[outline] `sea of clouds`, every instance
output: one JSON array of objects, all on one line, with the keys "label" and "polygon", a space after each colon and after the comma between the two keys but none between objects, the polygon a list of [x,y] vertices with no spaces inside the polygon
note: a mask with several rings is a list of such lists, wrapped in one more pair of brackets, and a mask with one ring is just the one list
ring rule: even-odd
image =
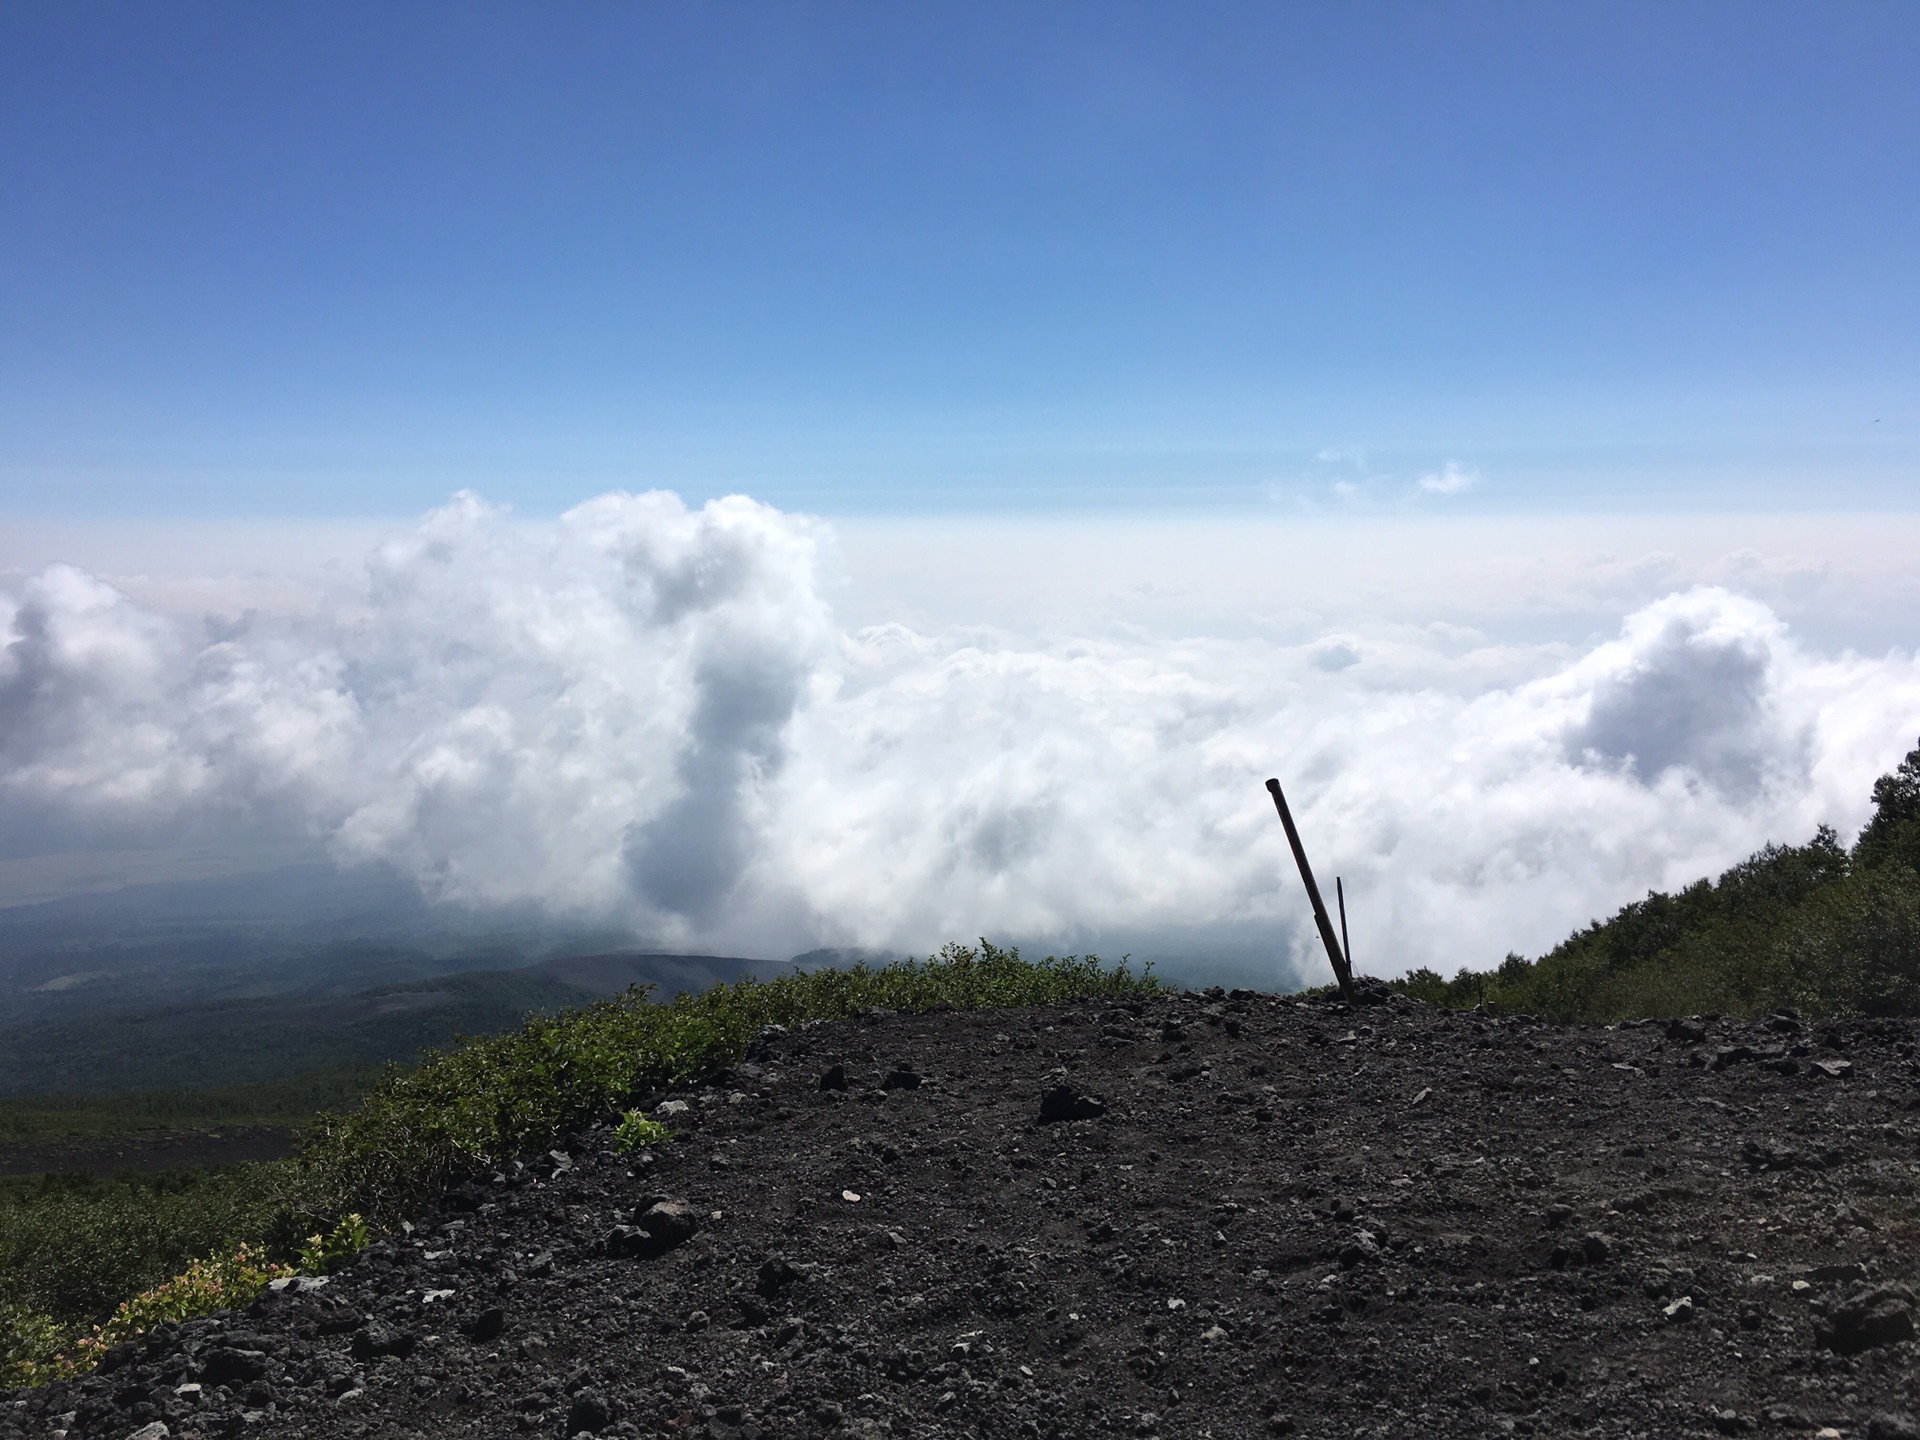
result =
[{"label": "sea of clouds", "polygon": [[537,904],[563,920],[615,921],[651,943],[780,956],[822,944],[920,951],[975,934],[1075,949],[1225,956],[1318,977],[1310,926],[1263,780],[1280,775],[1327,889],[1340,873],[1354,904],[1356,959],[1373,973],[1496,963],[1509,948],[1534,953],[1628,898],[1718,869],[1767,839],[1802,840],[1822,821],[1850,832],[1866,818],[1868,786],[1920,733],[1920,667],[1910,649],[1867,654],[1799,641],[1772,603],[1731,584],[1687,584],[1636,603],[1597,636],[1491,634],[1454,624],[1151,625],[1152,593],[1134,593],[1134,617],[1103,624],[1019,623],[1017,603],[976,624],[873,604],[850,592],[843,540],[825,523],[734,496],[692,509],[670,492],[601,495],[551,522],[527,523],[464,494],[377,550],[315,605],[221,618],[189,615],[73,565],[45,565],[0,590],[0,845],[12,854],[218,836],[311,839],[341,863],[396,865],[434,899],[475,906]]}]

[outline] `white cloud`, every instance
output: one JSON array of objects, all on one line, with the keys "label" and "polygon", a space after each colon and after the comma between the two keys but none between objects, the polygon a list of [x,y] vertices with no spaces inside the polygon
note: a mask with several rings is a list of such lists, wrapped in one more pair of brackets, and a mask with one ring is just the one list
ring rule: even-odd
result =
[{"label": "white cloud", "polygon": [[1635,605],[1603,640],[1487,635],[1450,621],[1291,613],[1278,627],[1186,625],[1188,581],[1138,568],[1126,582],[1127,610],[1106,625],[1053,625],[1038,607],[993,625],[917,616],[851,619],[827,527],[735,497],[691,510],[670,494],[601,496],[549,524],[519,523],[465,495],[378,551],[354,585],[317,611],[208,632],[74,568],[46,568],[0,602],[0,807],[15,844],[50,825],[99,835],[225,825],[319,838],[341,859],[399,864],[432,895],[619,919],[662,941],[781,954],[822,942],[922,949],[971,934],[1169,947],[1267,943],[1314,967],[1310,932],[1262,781],[1282,776],[1318,867],[1346,877],[1363,969],[1489,962],[1511,948],[1534,951],[1639,893],[1717,869],[1762,842],[1863,820],[1868,787],[1920,730],[1920,668],[1905,650],[1874,658],[1809,651],[1764,601],[1699,584]]},{"label": "white cloud", "polygon": [[1421,475],[1416,482],[1418,490],[1429,494],[1450,496],[1462,493],[1478,484],[1481,478],[1477,472],[1462,466],[1457,462],[1449,460],[1441,470]]}]

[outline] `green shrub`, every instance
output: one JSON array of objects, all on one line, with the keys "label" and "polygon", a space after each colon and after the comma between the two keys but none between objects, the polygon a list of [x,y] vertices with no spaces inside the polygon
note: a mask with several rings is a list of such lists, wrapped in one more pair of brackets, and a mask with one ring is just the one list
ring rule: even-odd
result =
[{"label": "green shrub", "polygon": [[315,1275],[327,1274],[350,1260],[370,1243],[372,1234],[360,1214],[349,1214],[338,1222],[329,1234],[312,1234],[301,1250],[297,1268],[304,1273]]},{"label": "green shrub", "polygon": [[54,1378],[56,1359],[72,1342],[72,1332],[52,1317],[19,1302],[0,1300],[0,1388],[12,1388]]},{"label": "green shrub", "polygon": [[639,1148],[644,1148],[663,1143],[670,1139],[673,1132],[663,1124],[646,1118],[640,1110],[630,1110],[622,1118],[613,1135],[612,1146],[615,1153],[625,1154]]},{"label": "green shrub", "polygon": [[91,1371],[113,1346],[145,1334],[156,1325],[249,1304],[271,1280],[292,1274],[290,1268],[267,1261],[243,1242],[221,1255],[190,1261],[183,1272],[120,1303],[106,1322],[76,1334],[52,1323],[49,1317],[32,1315],[9,1334],[8,1366],[0,1384],[35,1384]]},{"label": "green shrub", "polygon": [[1824,825],[1805,846],[1768,845],[1715,880],[1700,880],[1673,894],[1654,892],[1576,933],[1536,961],[1510,954],[1493,972],[1462,971],[1450,983],[1425,969],[1396,983],[1405,992],[1441,1005],[1532,1013],[1563,1021],[1609,1021],[1702,1012],[1754,1014],[1785,1004],[1818,1016],[1920,1014],[1920,747],[1872,788],[1876,811],[1850,853]]},{"label": "green shrub", "polygon": [[[151,1176],[99,1179],[87,1174],[48,1175],[0,1188],[0,1299],[70,1324],[106,1315],[121,1301],[183,1272],[192,1260],[230,1250],[238,1241],[267,1242],[278,1227],[290,1242],[298,1233],[289,1228],[295,1173],[285,1162],[170,1171]],[[292,1249],[275,1247],[290,1260]]]}]

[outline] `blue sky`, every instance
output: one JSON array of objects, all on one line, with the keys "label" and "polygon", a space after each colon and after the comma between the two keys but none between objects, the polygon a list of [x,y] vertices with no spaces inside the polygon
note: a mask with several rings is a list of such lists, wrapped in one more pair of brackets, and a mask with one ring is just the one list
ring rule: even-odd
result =
[{"label": "blue sky", "polygon": [[[611,486],[752,495],[832,515],[1366,506],[1489,509],[1913,509],[1920,467],[1920,9],[1908,4],[1268,4],[76,5],[0,10],[0,518],[413,514],[466,484],[539,515]],[[1470,484],[1421,490],[1450,464]]]}]

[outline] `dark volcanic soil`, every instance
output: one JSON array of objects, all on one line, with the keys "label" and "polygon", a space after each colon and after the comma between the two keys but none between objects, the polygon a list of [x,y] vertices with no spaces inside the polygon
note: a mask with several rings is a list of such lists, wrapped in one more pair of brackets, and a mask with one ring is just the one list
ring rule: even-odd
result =
[{"label": "dark volcanic soil", "polygon": [[458,1193],[410,1234],[379,1244],[320,1289],[267,1296],[250,1315],[201,1320],[121,1356],[111,1373],[0,1404],[0,1433],[207,1436],[670,1435],[674,1437],[1672,1435],[1794,1432],[1897,1438],[1916,1403],[1911,1281],[1916,1236],[1913,1024],[1572,1028],[1447,1014],[1402,1001],[1349,1009],[1238,993],[1033,1011],[876,1017],[769,1037],[739,1069],[670,1098],[677,1138],[648,1158],[611,1155],[607,1129],[580,1136],[563,1159]]}]

